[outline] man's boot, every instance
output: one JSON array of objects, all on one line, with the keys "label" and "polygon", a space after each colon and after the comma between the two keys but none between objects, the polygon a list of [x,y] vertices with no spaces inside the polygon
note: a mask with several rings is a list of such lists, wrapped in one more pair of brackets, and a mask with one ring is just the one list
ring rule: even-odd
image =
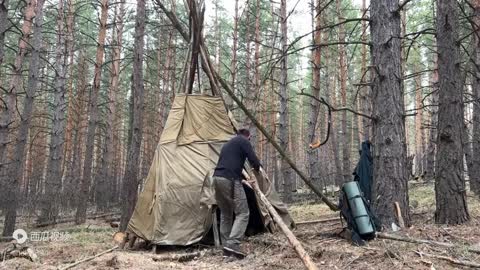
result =
[{"label": "man's boot", "polygon": [[244,259],[246,256],[246,254],[240,250],[240,246],[237,244],[229,244],[227,243],[223,248],[224,255],[229,256],[233,256],[237,258],[238,259]]}]

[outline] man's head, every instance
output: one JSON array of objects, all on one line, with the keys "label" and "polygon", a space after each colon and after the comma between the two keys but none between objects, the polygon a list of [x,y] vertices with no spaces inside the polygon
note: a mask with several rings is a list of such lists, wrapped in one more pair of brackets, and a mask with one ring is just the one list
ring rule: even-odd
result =
[{"label": "man's head", "polygon": [[247,129],[239,129],[237,133],[237,134],[246,138],[246,139],[250,140],[250,131]]}]

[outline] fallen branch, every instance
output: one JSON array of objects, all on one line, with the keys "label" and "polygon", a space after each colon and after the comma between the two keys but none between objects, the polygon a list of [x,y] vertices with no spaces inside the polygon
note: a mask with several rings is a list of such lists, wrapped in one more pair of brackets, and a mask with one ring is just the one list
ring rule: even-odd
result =
[{"label": "fallen branch", "polygon": [[193,252],[189,253],[179,254],[168,255],[164,255],[152,257],[152,260],[155,261],[173,261],[184,262],[192,260],[196,258],[200,257],[201,253],[199,252]]},{"label": "fallen branch", "polygon": [[451,263],[458,265],[466,266],[471,267],[480,268],[480,264],[475,262],[469,261],[461,260],[446,256],[431,254],[416,251],[414,252],[420,256],[420,257],[425,256],[440,259],[448,261]]},{"label": "fallen branch", "polygon": [[266,206],[269,212],[272,216],[275,223],[279,226],[281,230],[286,236],[288,240],[293,247],[295,251],[298,255],[307,269],[314,270],[318,269],[308,254],[292,232],[284,222],[275,209],[268,200],[267,198],[260,189],[258,185],[257,181],[255,181],[252,186],[257,195],[265,206]]},{"label": "fallen branch", "polygon": [[[408,242],[412,243],[425,244],[440,246],[450,248],[462,248],[464,247],[450,243],[434,241],[429,240],[412,238],[407,236],[403,236],[394,234],[384,233],[377,233],[377,237],[380,238],[398,241]],[[469,246],[468,247],[467,245],[466,250],[473,253],[479,253],[480,255],[480,249]]]},{"label": "fallen branch", "polygon": [[335,221],[339,221],[341,220],[337,217],[335,218],[323,219],[307,221],[296,222],[295,224],[298,225],[305,225],[310,224],[325,223]]},{"label": "fallen branch", "polygon": [[90,257],[88,257],[73,263],[61,268],[59,267],[60,270],[64,270],[72,268],[80,264],[85,262],[90,261],[103,255],[111,252],[118,248],[118,246],[115,246],[111,248],[95,255]]}]

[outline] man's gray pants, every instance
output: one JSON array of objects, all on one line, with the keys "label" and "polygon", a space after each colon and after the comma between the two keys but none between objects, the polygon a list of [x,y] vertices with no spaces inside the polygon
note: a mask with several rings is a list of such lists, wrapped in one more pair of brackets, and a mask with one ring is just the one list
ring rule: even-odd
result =
[{"label": "man's gray pants", "polygon": [[[224,247],[226,246],[238,248],[241,240],[246,230],[249,219],[249,210],[247,198],[242,184],[240,180],[236,180],[234,181],[221,177],[214,176],[214,184],[217,204],[221,212],[220,225],[220,231],[222,243]],[[235,213],[235,220],[233,220],[233,216]]]}]

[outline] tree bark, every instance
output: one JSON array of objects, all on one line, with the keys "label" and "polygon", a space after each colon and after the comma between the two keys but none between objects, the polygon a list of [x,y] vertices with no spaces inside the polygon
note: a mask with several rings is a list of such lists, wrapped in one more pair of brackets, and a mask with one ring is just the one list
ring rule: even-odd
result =
[{"label": "tree bark", "polygon": [[139,166],[139,158],[142,139],[142,133],[143,127],[142,123],[144,107],[143,63],[144,40],[145,28],[145,0],[137,0],[137,10],[135,28],[133,71],[133,118],[131,132],[131,142],[129,146],[122,195],[122,211],[120,227],[120,231],[125,231],[135,206],[137,198],[138,180],[137,178]]},{"label": "tree bark", "polygon": [[479,68],[480,62],[480,0],[473,1],[475,6],[474,15],[475,24],[474,47],[474,53],[473,57],[476,65],[471,65],[473,77],[472,88],[474,100],[473,105],[473,113],[472,148],[472,165],[469,169],[470,183],[470,189],[478,196],[480,196],[480,72]]},{"label": "tree bark", "polygon": [[94,144],[99,112],[98,107],[98,99],[101,80],[102,68],[104,61],[104,51],[109,1],[107,0],[101,0],[101,10],[99,31],[94,72],[94,77],[92,89],[89,102],[89,115],[86,146],[84,166],[83,167],[83,175],[81,183],[80,191],[78,195],[76,215],[76,223],[80,224],[85,222],[89,195],[89,188],[92,176],[92,169],[94,153]]},{"label": "tree bark", "polygon": [[[4,102],[0,102],[0,106],[1,110],[0,115],[0,173],[5,172],[6,155],[6,151],[9,140],[12,122],[14,121],[16,110],[16,103],[18,88],[21,84],[22,78],[22,69],[25,56],[27,53],[27,47],[29,42],[33,20],[36,15],[37,0],[29,0],[26,5],[24,16],[24,20],[21,31],[21,36],[19,40],[18,49],[13,68],[13,72],[9,86],[6,92],[6,105]],[[6,213],[2,236],[11,236],[14,230],[16,221],[16,213],[19,195],[19,179],[13,175],[8,175],[8,180],[6,184],[6,192],[4,193],[6,200]]]},{"label": "tree bark", "polygon": [[466,197],[466,190],[463,172],[463,135],[464,123],[463,96],[460,65],[458,63],[460,59],[458,37],[457,31],[459,26],[458,21],[457,2],[453,0],[438,0],[437,5],[437,41],[439,88],[438,127],[435,185],[436,204],[435,221],[442,224],[460,224],[469,220]]},{"label": "tree bark", "polygon": [[388,228],[393,223],[397,223],[394,207],[394,202],[399,202],[406,225],[410,223],[409,211],[406,160],[407,162],[404,111],[404,104],[401,63],[401,42],[398,38],[401,34],[401,18],[398,10],[399,0],[376,0],[371,2],[371,25],[372,47],[372,60],[375,73],[373,81],[373,114],[374,118],[373,125],[373,161],[375,165],[373,169],[373,185],[372,189],[373,207],[381,222]]},{"label": "tree bark", "polygon": [[[5,52],[4,47],[6,32],[9,26],[8,18],[8,14],[9,0],[0,0],[0,66],[2,65],[4,57]],[[0,79],[1,77],[1,68],[0,70]]]}]

